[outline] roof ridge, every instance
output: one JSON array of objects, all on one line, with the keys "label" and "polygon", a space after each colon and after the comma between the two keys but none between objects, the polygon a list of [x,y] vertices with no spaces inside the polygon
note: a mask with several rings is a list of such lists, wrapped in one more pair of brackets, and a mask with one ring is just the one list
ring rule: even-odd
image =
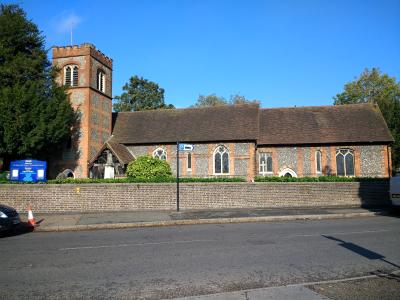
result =
[{"label": "roof ridge", "polygon": [[257,106],[259,109],[259,104],[254,103],[251,103],[247,104],[243,104],[223,105],[214,106],[196,107],[179,108],[169,109],[154,109],[150,110],[132,111],[126,112],[128,111],[120,112],[113,112],[116,113],[122,113],[126,114],[135,113],[147,113],[171,111],[175,111],[180,110],[178,111],[197,110],[204,110],[217,109],[228,108],[230,109],[238,107],[246,107]]},{"label": "roof ridge", "polygon": [[304,106],[284,107],[279,107],[265,108],[261,108],[259,109],[263,111],[270,110],[276,110],[295,109],[302,109],[321,108],[330,108],[328,109],[335,108],[341,108],[345,106],[347,107],[350,106],[374,106],[374,104],[370,103],[350,103],[352,104],[327,105],[320,105],[308,106]]}]

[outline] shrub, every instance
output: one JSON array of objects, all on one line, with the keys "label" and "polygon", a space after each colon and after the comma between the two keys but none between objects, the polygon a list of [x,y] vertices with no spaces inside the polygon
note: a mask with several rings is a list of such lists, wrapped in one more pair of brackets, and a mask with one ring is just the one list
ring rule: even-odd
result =
[{"label": "shrub", "polygon": [[330,176],[308,177],[282,177],[272,176],[268,177],[260,176],[255,176],[255,182],[363,182],[382,181],[386,181],[389,179],[385,178],[363,177],[352,177]]},{"label": "shrub", "polygon": [[172,173],[169,165],[166,161],[151,157],[146,155],[147,156],[141,156],[136,159],[128,164],[127,170],[126,175],[127,173],[128,178],[139,178],[143,179],[166,178],[171,177]]}]

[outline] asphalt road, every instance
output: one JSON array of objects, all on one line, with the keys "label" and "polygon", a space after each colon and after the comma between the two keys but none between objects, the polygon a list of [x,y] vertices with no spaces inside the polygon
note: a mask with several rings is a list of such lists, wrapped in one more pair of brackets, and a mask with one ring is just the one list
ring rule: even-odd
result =
[{"label": "asphalt road", "polygon": [[160,299],[290,284],[328,280],[400,270],[400,218],[390,217],[367,218],[315,221],[188,226],[78,232],[44,233],[30,233],[0,239],[0,299],[24,298],[29,299],[41,298],[52,299],[85,299],[89,298],[104,299]]}]

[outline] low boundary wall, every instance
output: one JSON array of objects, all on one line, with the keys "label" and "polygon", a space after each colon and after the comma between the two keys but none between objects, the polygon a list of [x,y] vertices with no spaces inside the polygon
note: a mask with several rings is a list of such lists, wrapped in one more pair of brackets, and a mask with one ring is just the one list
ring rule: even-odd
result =
[{"label": "low boundary wall", "polygon": [[[389,199],[388,194],[389,186],[388,182],[314,182],[274,183],[180,183],[180,205],[181,209],[261,208],[294,207],[310,207],[359,206],[368,207],[389,205]],[[42,213],[55,212],[84,212],[107,211],[140,210],[176,210],[176,184],[170,183],[118,183],[115,184],[0,184],[0,203],[9,205],[23,211],[31,204],[33,211]]]}]

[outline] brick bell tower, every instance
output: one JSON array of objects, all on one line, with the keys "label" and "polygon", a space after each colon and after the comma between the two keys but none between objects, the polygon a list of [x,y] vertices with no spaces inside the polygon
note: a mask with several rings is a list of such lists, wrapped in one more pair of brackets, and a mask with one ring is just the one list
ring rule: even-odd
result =
[{"label": "brick bell tower", "polygon": [[58,156],[50,169],[50,176],[54,177],[62,171],[67,177],[84,178],[88,178],[88,162],[100,149],[104,143],[111,135],[112,111],[112,70],[113,60],[101,53],[94,45],[87,43],[79,45],[61,47],[53,46],[53,65],[57,66],[60,70],[57,80],[58,84],[67,86],[67,91],[70,102],[76,113],[76,122],[73,128],[71,137],[65,146],[62,152]]}]

